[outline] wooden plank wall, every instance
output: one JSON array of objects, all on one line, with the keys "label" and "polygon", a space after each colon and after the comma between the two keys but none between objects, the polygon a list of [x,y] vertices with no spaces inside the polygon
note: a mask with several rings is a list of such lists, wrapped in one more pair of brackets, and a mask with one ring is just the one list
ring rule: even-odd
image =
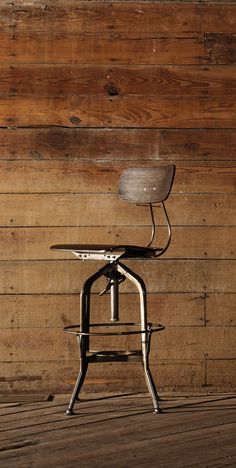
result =
[{"label": "wooden plank wall", "polygon": [[[235,249],[236,227],[235,205],[236,167],[236,2],[110,2],[67,0],[15,0],[11,2],[0,0],[0,205],[1,270],[0,283],[1,365],[0,392],[38,391],[63,392],[71,389],[78,364],[74,339],[62,333],[63,325],[77,321],[80,285],[97,265],[80,263],[66,254],[50,252],[49,247],[54,243],[125,241],[145,242],[148,236],[147,218],[143,210],[118,201],[116,196],[118,176],[123,168],[133,166],[153,166],[174,162],[178,168],[172,194],[167,203],[173,228],[173,241],[169,250],[163,258],[146,266],[138,262],[131,263],[138,273],[143,271],[149,289],[149,320],[165,323],[166,330],[153,338],[151,358],[152,368],[160,388],[197,390],[224,391],[235,389]],[[102,364],[91,367],[86,384],[89,389],[144,389],[142,369],[137,364],[120,365]],[[123,284],[122,317],[135,316],[136,298],[132,289]],[[93,305],[94,316],[105,318],[108,298],[104,297],[98,302],[96,295]],[[160,219],[160,236],[165,235]]]}]

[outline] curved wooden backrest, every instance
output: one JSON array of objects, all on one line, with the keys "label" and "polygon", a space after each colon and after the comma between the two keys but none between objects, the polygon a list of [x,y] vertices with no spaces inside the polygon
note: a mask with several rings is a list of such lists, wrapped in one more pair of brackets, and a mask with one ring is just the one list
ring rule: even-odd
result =
[{"label": "curved wooden backrest", "polygon": [[119,193],[120,198],[132,203],[143,204],[150,204],[164,201],[168,197],[173,183],[175,172],[175,165],[168,165],[155,168],[130,168],[123,171],[120,178]]}]

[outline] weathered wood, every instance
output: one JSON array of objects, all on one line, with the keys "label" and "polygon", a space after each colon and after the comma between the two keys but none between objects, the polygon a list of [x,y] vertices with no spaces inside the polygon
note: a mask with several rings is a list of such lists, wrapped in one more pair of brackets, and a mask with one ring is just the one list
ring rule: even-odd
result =
[{"label": "weathered wood", "polygon": [[206,34],[204,40],[206,56],[206,62],[210,64],[227,64],[231,65],[236,63],[236,35],[230,34],[222,34],[217,33],[213,34]]},{"label": "weathered wood", "polygon": [[[5,19],[2,23],[5,28],[10,27],[13,23],[17,30],[42,30],[42,24],[50,23],[50,29],[54,32],[60,31],[64,33],[101,33],[101,31],[114,31],[121,34],[131,34],[138,39],[141,35],[148,37],[156,33],[165,35],[169,32],[180,33],[189,32],[193,34],[197,31],[217,32],[235,32],[235,7],[234,2],[221,4],[220,3],[206,4],[172,2],[168,3],[158,2],[125,2],[117,1],[109,3],[105,9],[102,1],[86,2],[75,2],[75,0],[68,0],[66,9],[64,0],[58,1],[49,0],[45,9],[39,4],[24,2],[18,0],[8,6],[4,5]],[[129,28],[132,23],[132,29]]]},{"label": "weathered wood", "polygon": [[165,155],[165,158],[170,158],[170,155],[174,160],[181,159],[188,159],[193,160],[197,159],[205,161],[214,159],[219,161],[224,160],[232,161],[235,159],[234,142],[234,133],[229,128],[228,130],[212,129],[202,130],[198,129],[188,130],[183,130],[179,129],[177,130],[164,130],[161,134],[161,139],[160,154]]},{"label": "weathered wood", "polygon": [[[68,253],[61,251],[51,251],[50,246],[56,244],[74,243],[111,244],[115,245],[127,243],[145,246],[148,242],[150,237],[150,226],[140,226],[138,230],[136,226],[84,227],[56,227],[13,228],[0,228],[0,242],[2,247],[0,253],[0,260],[29,260],[64,259],[68,258]],[[236,227],[226,226],[218,226],[188,227],[174,226],[172,233],[172,241],[170,246],[165,254],[165,258],[187,258],[191,259],[198,258],[206,259],[212,258],[225,259],[230,258],[234,259],[236,254],[235,247],[235,241]],[[157,233],[157,237],[154,243],[155,246],[164,245],[167,234],[166,228],[159,226]]]},{"label": "weathered wood", "polygon": [[[0,226],[8,227],[13,226],[115,226],[123,225],[132,226],[150,225],[150,217],[146,207],[141,208],[117,199],[117,194],[16,194],[0,194],[0,202],[2,209],[0,216]],[[176,194],[170,196],[166,203],[172,225],[198,226],[202,225],[235,226],[235,194],[194,194],[186,195]],[[164,222],[160,208],[156,208],[158,221],[161,226]]]},{"label": "weathered wood", "polygon": [[[193,359],[204,359],[205,356],[210,359],[217,358],[219,359],[234,358],[234,354],[236,334],[236,329],[232,327],[223,328],[221,327],[186,327],[170,328],[152,337],[153,345],[150,354],[150,363],[156,363],[157,359],[162,360],[179,360],[183,359],[189,361]],[[40,361],[72,361],[78,358],[78,351],[76,338],[65,333],[61,330],[51,328],[47,330],[39,328],[32,329],[27,328],[18,330],[16,329],[6,329],[0,332],[1,341],[3,345],[2,361],[21,362],[30,362],[39,360],[39,350],[41,350],[40,355]],[[118,337],[111,336],[108,343],[107,338],[100,337],[95,339],[91,338],[91,345],[92,349],[106,350],[121,349],[140,349],[140,340],[132,336],[128,337]]]},{"label": "weathered wood", "polygon": [[167,97],[195,96],[199,98],[207,98],[207,96],[220,96],[235,93],[236,84],[236,74],[235,67],[231,66],[227,67],[223,66],[216,67],[212,66],[149,66],[119,66],[115,64],[111,66],[101,65],[77,65],[73,64],[49,65],[35,64],[33,68],[31,64],[21,65],[0,66],[0,89],[2,97],[15,96],[45,97],[49,96],[54,97],[75,95],[87,95],[95,97],[100,94],[108,96],[139,95],[153,95],[157,94]]},{"label": "weathered wood", "polygon": [[[160,260],[148,261],[148,269],[144,268],[142,262],[138,261],[127,262],[129,266],[138,274],[142,275],[146,284],[149,292],[196,292],[200,293],[211,292],[234,292],[236,287],[236,277],[235,272],[236,264],[235,260]],[[99,262],[88,262],[85,264],[76,260],[64,260],[60,261],[42,261],[0,262],[1,273],[0,284],[0,294],[23,294],[78,293],[82,285],[86,278],[103,265]],[[126,281],[122,286],[122,291],[127,292],[133,292],[134,288]],[[97,282],[94,290],[100,292],[104,287],[104,278]]]},{"label": "weathered wood", "polygon": [[[169,423],[165,428],[163,418],[156,420],[150,417],[150,401],[147,394],[135,395],[115,394],[109,398],[107,393],[90,395],[90,401],[81,401],[79,409],[82,411],[79,418],[79,410],[74,418],[66,418],[61,413],[66,403],[67,394],[57,400],[59,402],[46,405],[41,403],[29,405],[26,409],[22,408],[22,414],[15,413],[17,426],[12,425],[13,419],[10,414],[2,418],[8,431],[2,431],[1,442],[6,441],[6,432],[9,432],[9,442],[17,441],[21,430],[23,435],[38,436],[37,444],[46,437],[48,442],[61,443],[60,435],[64,429],[68,443],[75,441],[75,436],[81,433],[81,442],[85,443],[85,448],[90,443],[91,435],[96,438],[98,444],[103,447],[105,433],[99,429],[101,423],[104,427],[105,432],[109,428],[109,419],[112,423],[110,436],[114,441],[114,436],[119,428],[124,431],[122,416],[126,418],[127,423],[125,437],[131,432],[130,442],[145,440],[150,439],[150,431],[156,429],[158,423],[158,430],[161,434],[160,439],[169,433],[170,429],[169,425],[176,424],[174,435],[178,434],[182,436],[186,429],[186,422],[190,432],[196,432],[204,423],[207,429],[220,425],[229,424],[232,429],[234,413],[230,412],[235,399],[234,395],[221,395],[208,397],[204,394],[195,398],[191,395],[164,395],[163,408]],[[132,431],[133,417],[141,417],[143,422],[133,435]],[[181,413],[189,414],[187,420]],[[48,444],[44,444],[45,451]],[[115,445],[109,443],[109,447]],[[222,420],[219,419],[222,414]]]},{"label": "weathered wood", "polygon": [[[172,245],[161,261],[148,263],[132,262],[131,267],[144,276],[149,292],[149,320],[162,322],[168,326],[164,333],[154,337],[151,358],[155,378],[163,386],[173,388],[232,389],[235,384],[234,350],[235,270],[235,156],[236,152],[235,87],[235,47],[236,3],[147,2],[52,0],[45,2],[18,0],[11,2],[4,0],[0,6],[0,126],[1,230],[0,278],[1,364],[0,391],[67,390],[72,388],[78,369],[78,354],[73,354],[77,340],[64,335],[62,326],[78,319],[79,290],[84,279],[102,264],[77,262],[72,256],[48,250],[51,244],[69,242],[103,241],[110,239],[114,243],[130,239],[146,242],[149,221],[142,209],[119,202],[116,195],[119,172],[125,167],[177,163],[177,174],[173,192],[167,206],[173,228]],[[145,388],[141,365],[128,366],[92,366],[85,388]],[[137,302],[132,289],[123,284],[121,302],[121,316],[135,318]],[[93,317],[107,319],[109,295],[97,302],[97,295],[92,295]],[[32,430],[22,429],[19,445],[11,445],[6,453],[36,449],[21,440]],[[78,464],[78,435],[73,432],[75,450],[71,464]],[[171,460],[171,467],[180,459],[181,468],[190,463],[185,455]],[[137,460],[129,456],[122,465],[137,465]],[[58,424],[61,441],[64,420]],[[227,459],[221,457],[216,463],[224,465]],[[152,466],[146,458],[138,463]],[[27,457],[21,466],[32,465]],[[45,459],[55,467],[55,458]],[[58,462],[68,466],[68,457]],[[65,431],[73,430],[69,420]],[[161,241],[164,230],[161,217]],[[95,286],[101,291],[104,282]],[[160,433],[167,426],[163,421]],[[210,466],[215,458],[206,461]]]},{"label": "weathered wood", "polygon": [[221,294],[217,294],[209,295],[206,300],[206,314],[207,324],[210,326],[222,326],[220,327],[230,326],[231,327],[236,326],[235,305],[236,306],[236,293],[228,295]]},{"label": "weathered wood", "polygon": [[[124,169],[130,168],[131,164],[129,160],[118,163],[111,162],[94,164],[75,161],[13,161],[0,161],[0,177],[2,181],[0,189],[1,193],[32,193],[49,192],[64,193],[113,192],[118,193],[119,178]],[[214,163],[185,164],[179,163],[176,164],[176,174],[174,182],[174,191],[178,193],[235,193],[236,175],[236,162],[225,162],[224,164]],[[134,162],[131,166],[140,167],[148,167],[147,160]],[[160,166],[160,161],[151,161],[148,166],[154,168]],[[166,162],[161,164],[165,166]]]},{"label": "weathered wood", "polygon": [[216,388],[221,388],[221,385],[227,386],[229,389],[234,387],[236,383],[236,371],[235,373],[236,365],[236,361],[235,357],[232,359],[222,359],[224,358],[216,359],[207,359],[206,363],[206,367],[207,383],[208,387],[214,386]]},{"label": "weathered wood", "polygon": [[[51,393],[66,392],[71,392],[77,375],[79,366],[78,357],[78,353],[76,353],[73,361],[29,361],[28,363],[22,362],[1,362],[1,368],[4,376],[0,381],[2,393],[17,392],[29,392],[35,391],[35,385],[37,388],[37,392],[48,391]],[[126,365],[118,363],[112,366],[112,373],[109,363],[90,366],[89,372],[84,385],[84,392],[105,390],[111,392],[132,390],[141,391],[146,391],[145,383],[142,366],[136,363],[126,363]],[[161,360],[151,366],[156,380],[161,388],[172,388],[177,375],[176,389],[192,389],[194,384],[195,389],[200,389],[204,382],[204,363],[198,360]],[[222,388],[228,389],[222,383]],[[129,379],[127,379],[127,370],[129,374]]]},{"label": "weathered wood", "polygon": [[[48,442],[52,442],[55,434],[54,442],[60,442],[60,434],[64,429],[68,443],[73,441],[77,430],[81,435],[81,441],[87,446],[92,434],[102,447],[104,434],[96,423],[104,423],[104,431],[109,425],[109,420],[112,421],[111,432],[112,439],[119,428],[123,430],[121,416],[123,410],[127,422],[126,431],[132,433],[131,441],[141,437],[145,440],[149,431],[156,428],[157,421],[148,414],[148,394],[127,396],[123,394],[116,394],[109,400],[108,394],[90,395],[91,401],[87,402],[82,401],[80,405],[81,415],[85,421],[81,421],[77,414],[72,422],[71,418],[60,417],[60,411],[66,403],[66,395],[59,399],[57,404],[46,405],[41,403],[33,404],[26,408],[22,408],[22,415],[15,413],[17,424],[14,429],[11,424],[12,422],[11,413],[2,419],[10,431],[10,441],[16,439],[20,431],[25,435],[31,430],[31,436],[38,435],[38,443],[46,437]],[[186,394],[173,396],[167,394],[163,403],[163,408],[166,414],[166,418],[173,428],[174,419],[173,410],[175,414],[176,434],[185,432],[187,422],[189,431],[194,433],[205,423],[207,429],[220,424],[220,412],[223,416],[221,421],[232,426],[234,413],[230,415],[230,410],[233,405],[234,395],[223,395],[207,397],[203,395],[197,398]],[[134,436],[132,429],[133,419],[131,416],[142,417],[143,423]],[[158,430],[161,434],[161,438],[169,433],[171,427],[165,427],[163,418],[159,418]],[[1,435],[2,442],[6,440],[5,433]],[[22,427],[23,422],[28,422],[28,427]],[[99,418],[106,413],[107,420]],[[141,415],[137,411],[140,405]],[[54,429],[48,431],[51,425]],[[189,415],[186,421],[186,413]],[[68,432],[69,422],[71,426]],[[38,431],[41,425],[42,430]],[[82,425],[84,430],[80,430]],[[43,444],[45,449],[47,444]],[[189,414],[191,408],[191,416]],[[113,411],[113,414],[108,414]]]},{"label": "weathered wood", "polygon": [[[79,294],[66,294],[60,295],[54,294],[52,295],[6,295],[0,296],[0,312],[1,328],[14,328],[19,330],[22,328],[45,328],[45,333],[47,333],[47,328],[54,328],[58,327],[62,330],[64,326],[77,323],[79,322]],[[205,307],[205,303],[208,299],[204,294],[192,293],[164,293],[162,294],[149,294],[147,299],[148,303],[148,316],[150,321],[156,323],[160,322],[168,326],[202,326],[205,322],[204,311]],[[120,317],[123,322],[130,321],[138,322],[140,320],[138,298],[137,294],[121,294],[120,299]],[[110,295],[105,295],[100,298],[97,294],[93,294],[91,300],[91,319],[94,323],[99,322],[107,322],[110,317]]]},{"label": "weathered wood", "polygon": [[[0,62],[5,64],[38,63],[44,64],[49,63],[55,63],[84,64],[88,63],[99,64],[111,64],[115,63],[126,64],[145,64],[149,65],[158,64],[203,64],[204,49],[202,34],[188,34],[187,37],[178,37],[179,34],[168,37],[160,37],[157,33],[154,38],[140,36],[138,39],[132,36],[124,37],[116,32],[94,33],[89,34],[85,39],[85,34],[68,34],[60,32],[52,32],[46,28],[46,31],[24,31],[19,32],[15,29],[9,33],[5,32],[0,34]],[[142,47],[140,47],[140,41],[142,41]]]},{"label": "weathered wood", "polygon": [[159,128],[163,127],[176,128],[189,128],[196,127],[217,128],[236,127],[236,106],[234,96],[211,96],[198,98],[185,96],[172,98],[163,97],[158,95],[149,95],[136,96],[132,95],[116,96],[105,96],[97,95],[93,99],[90,95],[83,96],[74,95],[66,97],[28,98],[10,97],[2,100],[0,111],[0,126],[38,126],[61,125],[73,127],[134,127]]},{"label": "weathered wood", "polygon": [[[145,466],[147,460],[150,467],[156,467],[157,458],[160,466],[170,468],[174,465],[178,468],[187,468],[189,464],[189,453],[191,453],[191,462],[207,466],[232,464],[236,452],[234,443],[235,419],[234,403],[235,399],[233,395],[205,396],[194,398],[188,395],[182,396],[163,395],[165,401],[162,402],[165,416],[155,418],[150,416],[150,400],[147,394],[131,396],[117,395],[110,399],[99,395],[89,402],[81,402],[78,413],[73,419],[64,417],[60,413],[66,404],[66,397],[62,398],[57,406],[53,403],[22,406],[21,414],[16,413],[15,428],[11,427],[11,414],[4,421],[9,430],[2,435],[1,452],[0,458],[3,465],[15,467],[16,457],[19,466],[34,464],[40,467],[45,464],[45,457],[50,468],[56,465],[76,467],[79,461],[83,466],[91,466],[95,464],[100,467],[107,467],[112,465],[116,468],[123,466]],[[78,443],[81,451],[78,458]]]},{"label": "weathered wood", "polygon": [[[232,327],[222,328],[224,327],[205,327],[183,328],[180,327],[176,328],[167,328],[164,332],[153,338],[153,343],[155,339],[159,350],[157,352],[157,346],[153,346],[152,357],[154,363],[157,358],[162,359],[177,358],[181,359],[181,355],[185,357],[185,359],[211,358],[234,358],[234,345],[236,337],[236,329]],[[174,342],[174,350],[170,348],[173,347]]]},{"label": "weathered wood", "polygon": [[235,161],[236,147],[236,131],[228,129],[193,129],[175,130],[167,129],[163,130],[153,129],[107,129],[61,128],[13,128],[0,130],[0,159],[25,159],[36,160],[49,159],[53,161],[57,159],[72,160],[103,161],[111,162],[115,160],[129,161],[131,165],[138,160],[147,161],[147,165],[156,160],[167,160],[176,161],[180,160],[193,161],[198,160],[204,162],[213,160],[222,161]]}]

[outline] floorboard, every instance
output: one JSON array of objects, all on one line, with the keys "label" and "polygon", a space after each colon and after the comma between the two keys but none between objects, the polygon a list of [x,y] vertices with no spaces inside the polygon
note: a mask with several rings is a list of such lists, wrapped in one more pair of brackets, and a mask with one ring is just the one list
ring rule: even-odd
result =
[{"label": "floorboard", "polygon": [[153,414],[150,397],[146,394],[136,394],[100,395],[83,395],[81,400],[76,406],[76,415],[69,417],[64,415],[69,395],[58,395],[51,401],[44,399],[37,401],[30,397],[20,398],[14,397],[11,402],[6,400],[0,406],[0,468],[63,467],[113,467],[118,468],[135,467],[180,468],[195,467],[216,468],[236,466],[236,394],[183,395],[169,394],[162,395],[161,405],[163,414]]}]

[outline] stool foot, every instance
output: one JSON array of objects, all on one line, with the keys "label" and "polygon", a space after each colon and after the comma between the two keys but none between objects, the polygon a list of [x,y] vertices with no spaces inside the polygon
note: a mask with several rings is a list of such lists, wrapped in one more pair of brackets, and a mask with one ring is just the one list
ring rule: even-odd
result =
[{"label": "stool foot", "polygon": [[163,412],[159,407],[154,409],[154,414],[162,414]]},{"label": "stool foot", "polygon": [[75,415],[75,412],[71,409],[67,409],[65,413],[65,415],[69,416],[74,415]]}]

